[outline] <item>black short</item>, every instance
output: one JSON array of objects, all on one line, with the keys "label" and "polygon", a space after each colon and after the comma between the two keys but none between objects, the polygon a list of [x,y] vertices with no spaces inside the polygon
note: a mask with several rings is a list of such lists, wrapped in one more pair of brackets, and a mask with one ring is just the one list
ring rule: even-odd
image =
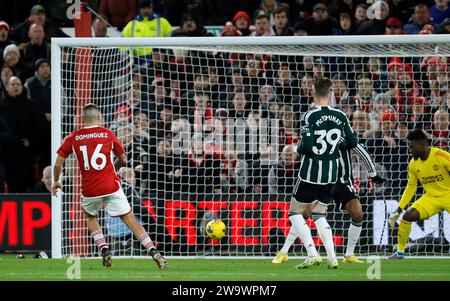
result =
[{"label": "black short", "polygon": [[303,203],[312,203],[316,200],[324,204],[329,204],[333,199],[333,192],[334,184],[330,184],[322,185],[314,184],[302,181],[298,179],[295,187],[294,188],[293,195],[298,202]]},{"label": "black short", "polygon": [[336,205],[340,207],[341,209],[345,209],[345,206],[350,200],[355,199],[359,199],[359,198],[354,187],[351,187],[347,185],[340,183],[336,183],[334,187],[333,193],[332,195],[335,201]]}]

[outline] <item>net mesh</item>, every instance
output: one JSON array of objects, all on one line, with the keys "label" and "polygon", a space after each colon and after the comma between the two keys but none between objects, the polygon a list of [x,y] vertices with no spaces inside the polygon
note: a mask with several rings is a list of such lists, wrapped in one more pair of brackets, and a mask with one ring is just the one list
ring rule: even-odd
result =
[{"label": "net mesh", "polygon": [[[430,134],[433,146],[448,149],[450,95],[448,91],[448,70],[449,44],[428,43],[407,45],[387,44],[372,45],[234,46],[212,46],[153,48],[151,58],[135,57],[136,47],[61,47],[62,133],[60,139],[81,127],[80,108],[91,101],[102,109],[104,126],[114,131],[127,151],[128,165],[119,171],[123,188],[136,216],[166,256],[197,256],[208,255],[231,256],[270,256],[280,249],[289,231],[289,204],[299,167],[300,158],[285,146],[300,143],[300,116],[311,107],[313,78],[321,76],[330,77],[334,83],[331,104],[345,112],[359,138],[371,155],[379,175],[388,180],[382,185],[374,185],[369,178],[364,162],[357,155],[352,155],[354,184],[359,193],[365,218],[362,234],[354,253],[366,255],[391,253],[395,247],[397,230],[389,227],[387,218],[396,208],[407,181],[408,151],[406,136],[408,129],[423,128]],[[95,256],[98,251],[88,233],[80,205],[80,177],[74,157],[65,164],[62,227],[62,253]],[[412,255],[449,255],[450,217],[445,211],[422,223],[414,224],[406,252]],[[145,251],[119,218],[111,218],[103,209],[98,219],[115,256],[146,255]],[[327,216],[332,228],[337,254],[344,253],[350,217],[340,205],[331,204]],[[212,241],[205,234],[205,224],[213,218],[221,218],[227,226],[227,235],[219,241]],[[307,255],[298,238],[290,250],[297,255]],[[311,219],[309,219],[313,237],[321,252],[325,252]]]}]

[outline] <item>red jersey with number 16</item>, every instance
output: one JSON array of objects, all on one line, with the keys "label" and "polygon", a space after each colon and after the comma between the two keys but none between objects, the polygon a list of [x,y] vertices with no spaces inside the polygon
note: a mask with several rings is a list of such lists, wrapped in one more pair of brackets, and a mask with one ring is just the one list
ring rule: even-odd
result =
[{"label": "red jersey with number 16", "polygon": [[82,183],[82,195],[85,197],[97,197],[109,195],[118,191],[121,183],[120,179],[116,173],[113,162],[112,151],[117,157],[126,152],[116,136],[111,130],[98,126],[92,126],[83,128],[67,136],[57,152],[62,157],[66,158],[74,151],[81,171]]}]

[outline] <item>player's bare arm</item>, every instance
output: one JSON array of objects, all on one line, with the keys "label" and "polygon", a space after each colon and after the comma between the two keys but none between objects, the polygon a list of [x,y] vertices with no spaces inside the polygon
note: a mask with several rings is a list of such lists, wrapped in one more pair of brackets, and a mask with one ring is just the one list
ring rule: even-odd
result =
[{"label": "player's bare arm", "polygon": [[62,188],[62,184],[60,183],[60,179],[62,171],[63,166],[66,159],[61,156],[58,155],[53,168],[53,179],[52,190],[51,192],[53,196],[56,196],[57,190]]},{"label": "player's bare arm", "polygon": [[127,164],[127,157],[125,153],[119,155],[117,159],[116,159],[114,163],[116,170],[118,170],[122,167],[126,166]]}]

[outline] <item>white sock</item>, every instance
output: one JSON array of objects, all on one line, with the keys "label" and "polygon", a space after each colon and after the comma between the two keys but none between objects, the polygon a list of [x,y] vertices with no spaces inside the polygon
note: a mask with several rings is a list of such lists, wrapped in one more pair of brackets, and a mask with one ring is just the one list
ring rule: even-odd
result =
[{"label": "white sock", "polygon": [[98,250],[100,251],[104,248],[109,246],[107,245],[103,234],[101,230],[97,230],[99,231],[92,232],[91,235],[93,238],[98,247]]},{"label": "white sock", "polygon": [[320,215],[320,217],[316,215],[318,219],[315,219],[315,223],[317,228],[317,230],[326,250],[328,259],[331,260],[335,259],[336,257],[333,240],[331,228],[328,223],[326,219],[323,215]]},{"label": "white sock", "polygon": [[345,257],[347,257],[353,255],[355,247],[358,242],[361,233],[362,227],[362,222],[354,222],[352,219],[351,222],[350,226],[348,230],[347,239],[347,244],[345,253]]},{"label": "white sock", "polygon": [[295,228],[298,235],[302,241],[305,247],[308,254],[308,257],[318,257],[319,255],[314,245],[313,239],[312,238],[310,229],[306,223],[302,215],[303,214],[296,214],[289,217],[289,218],[292,224]]},{"label": "white sock", "polygon": [[138,237],[138,239],[145,248],[150,251],[150,250],[155,248],[153,243],[148,234],[149,233],[143,233],[142,235]]},{"label": "white sock", "polygon": [[290,248],[294,242],[297,237],[299,236],[294,224],[293,224],[290,229],[290,231],[281,250],[282,253],[287,254],[288,254]]}]

